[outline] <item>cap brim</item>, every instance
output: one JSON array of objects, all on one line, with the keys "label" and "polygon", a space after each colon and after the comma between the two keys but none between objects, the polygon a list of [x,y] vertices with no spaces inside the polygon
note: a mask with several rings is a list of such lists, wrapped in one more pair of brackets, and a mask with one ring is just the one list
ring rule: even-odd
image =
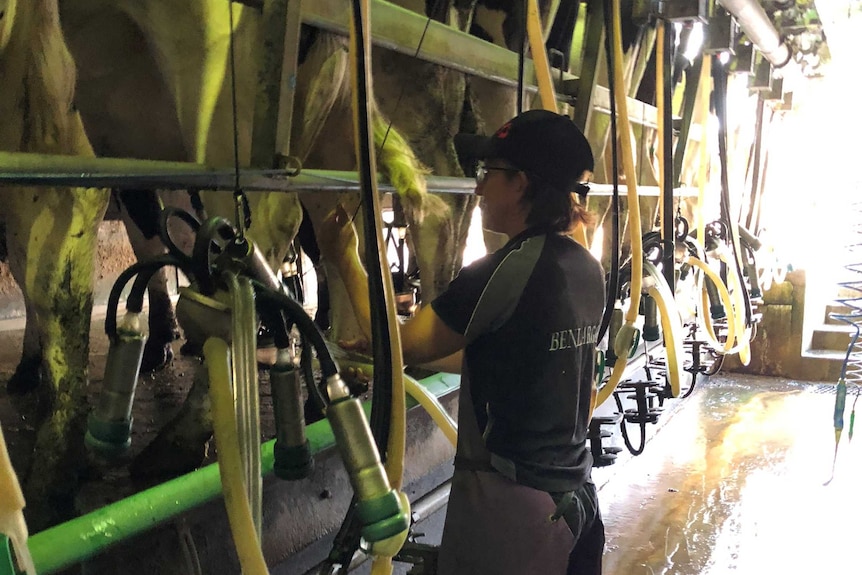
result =
[{"label": "cap brim", "polygon": [[491,138],[486,136],[471,134],[465,134],[459,133],[454,136],[454,143],[457,154],[461,162],[468,162],[478,160],[487,159],[491,146]]}]

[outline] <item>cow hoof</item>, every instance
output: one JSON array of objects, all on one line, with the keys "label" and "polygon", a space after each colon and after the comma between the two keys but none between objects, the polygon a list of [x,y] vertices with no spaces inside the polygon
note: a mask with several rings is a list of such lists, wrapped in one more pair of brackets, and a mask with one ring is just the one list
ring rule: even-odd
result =
[{"label": "cow hoof", "polygon": [[182,444],[158,437],[147,446],[129,465],[130,476],[134,481],[142,483],[162,482],[191,472],[199,468],[203,463],[207,454],[207,444],[197,445]]},{"label": "cow hoof", "polygon": [[148,373],[157,371],[162,369],[169,365],[174,358],[174,354],[170,343],[160,343],[153,340],[148,340],[145,346],[140,369],[140,373]]},{"label": "cow hoof", "polygon": [[191,357],[203,357],[203,351],[201,346],[192,342],[187,340],[180,348],[179,352],[182,356]]},{"label": "cow hoof", "polygon": [[24,358],[18,365],[15,372],[11,377],[7,383],[7,392],[11,395],[22,395],[37,389],[40,385],[42,378],[41,363],[41,359],[30,359]]}]

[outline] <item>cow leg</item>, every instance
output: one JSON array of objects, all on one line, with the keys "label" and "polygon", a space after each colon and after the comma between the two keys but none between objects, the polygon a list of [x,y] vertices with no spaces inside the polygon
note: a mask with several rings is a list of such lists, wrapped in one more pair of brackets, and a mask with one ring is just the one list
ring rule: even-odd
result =
[{"label": "cow leg", "polygon": [[12,216],[7,223],[10,267],[27,301],[29,334],[37,333],[43,358],[37,371],[41,374],[35,390],[42,410],[32,464],[25,482],[28,518],[31,528],[37,529],[73,515],[73,497],[77,487],[77,474],[86,459],[83,442],[87,409],[86,395],[88,372],[89,335],[92,307],[92,286],[97,230],[107,204],[107,193],[101,190],[58,191],[43,188],[24,190],[8,197]]},{"label": "cow leg", "polygon": [[[150,280],[147,287],[149,305],[148,322],[149,332],[143,355],[140,371],[146,373],[160,369],[168,365],[173,358],[171,343],[181,335],[168,290],[168,278],[165,268],[161,268]],[[130,244],[138,261],[146,261],[163,254],[167,251],[158,234],[157,224],[161,207],[160,202],[155,192],[140,190],[123,190],[119,192],[121,219],[125,225]]]},{"label": "cow leg", "polygon": [[[35,320],[36,314],[30,303],[29,299],[25,292],[24,297],[26,319],[23,343],[22,355],[14,373],[7,382],[7,390],[9,394],[16,395],[24,394],[33,391],[41,386],[42,380],[41,366],[42,362],[42,352],[37,324]],[[10,266],[13,270],[13,278],[15,274],[14,270],[16,265],[23,265],[23,262],[17,262],[10,255]]]},{"label": "cow leg", "polygon": [[[328,318],[324,319],[330,328],[330,339],[334,341],[359,338],[362,334],[356,321],[346,288],[334,263],[338,254],[334,254],[324,245],[319,245],[319,269],[323,270],[328,302]],[[324,165],[331,169],[354,170],[356,166],[355,155],[352,146],[343,144],[353,141],[352,122],[349,110],[333,109],[325,121],[325,125],[320,135],[320,141],[328,143],[309,154],[308,165]],[[358,214],[358,195],[333,192],[309,192],[301,194],[302,204],[314,229],[319,229],[323,222],[332,212],[337,204],[342,203],[349,214]],[[336,141],[340,145],[331,145]],[[360,253],[364,253],[361,246]]]},{"label": "cow leg", "polygon": [[[374,53],[375,94],[384,115],[389,118],[421,162],[439,176],[463,176],[454,148],[453,135],[460,131],[465,93],[465,74],[387,50],[379,50]],[[402,202],[408,223],[410,248],[419,263],[422,302],[430,302],[446,288],[460,268],[472,209],[476,200],[470,195],[441,194],[425,196],[420,203]],[[399,150],[400,143],[391,132],[384,142],[377,145],[380,165],[384,168],[398,163],[388,159],[404,152]],[[424,110],[420,115],[415,110]]]}]

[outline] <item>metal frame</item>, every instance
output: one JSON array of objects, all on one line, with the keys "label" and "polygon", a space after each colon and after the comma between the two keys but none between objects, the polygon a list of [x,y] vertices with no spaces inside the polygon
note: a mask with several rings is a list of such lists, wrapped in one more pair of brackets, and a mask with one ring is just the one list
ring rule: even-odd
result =
[{"label": "metal frame", "polygon": [[[45,155],[26,153],[0,152],[0,189],[5,186],[45,186],[65,188],[118,186],[133,189],[194,189],[231,191],[235,189],[237,172],[231,169],[216,170],[200,164],[161,161]],[[280,191],[285,192],[314,192],[318,191],[355,192],[360,189],[357,172],[326,170],[304,170],[297,173],[284,170],[263,170],[245,169],[239,171],[240,188],[248,192]],[[473,178],[430,176],[426,178],[428,191],[440,193],[473,194],[476,185]],[[590,196],[610,196],[613,190],[613,184],[590,184]],[[658,187],[638,186],[639,196],[658,196]],[[674,194],[681,197],[697,195],[697,190],[684,187],[674,189]],[[377,185],[380,192],[395,193],[395,188],[383,180]]]},{"label": "metal frame", "polygon": [[593,111],[597,110],[609,113],[609,105],[610,97],[608,89],[604,89],[602,107],[594,107],[594,100],[599,101],[597,77],[597,70],[602,57],[602,50],[605,38],[604,21],[604,10],[602,0],[590,0],[585,7],[587,12],[580,71],[580,79],[571,83],[575,84],[576,96],[581,101],[576,103],[573,119],[582,131],[586,132]]},{"label": "metal frame", "polygon": [[258,94],[255,103],[252,142],[251,165],[260,168],[278,168],[289,155],[292,118],[298,62],[298,48],[302,18],[302,0],[272,0],[263,6],[264,41],[258,43],[258,54],[260,65]]}]

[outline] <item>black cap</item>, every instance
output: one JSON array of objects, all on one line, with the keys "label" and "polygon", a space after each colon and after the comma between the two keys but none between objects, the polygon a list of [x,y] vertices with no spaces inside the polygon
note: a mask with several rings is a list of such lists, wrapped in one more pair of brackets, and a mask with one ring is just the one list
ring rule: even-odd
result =
[{"label": "black cap", "polygon": [[470,161],[496,158],[505,160],[515,167],[535,176],[562,192],[575,192],[585,196],[588,187],[579,185],[584,172],[593,170],[594,158],[588,141],[579,128],[566,116],[543,110],[530,110],[519,115],[507,122],[490,137],[467,134],[457,134],[454,141],[457,153],[462,160]]}]

